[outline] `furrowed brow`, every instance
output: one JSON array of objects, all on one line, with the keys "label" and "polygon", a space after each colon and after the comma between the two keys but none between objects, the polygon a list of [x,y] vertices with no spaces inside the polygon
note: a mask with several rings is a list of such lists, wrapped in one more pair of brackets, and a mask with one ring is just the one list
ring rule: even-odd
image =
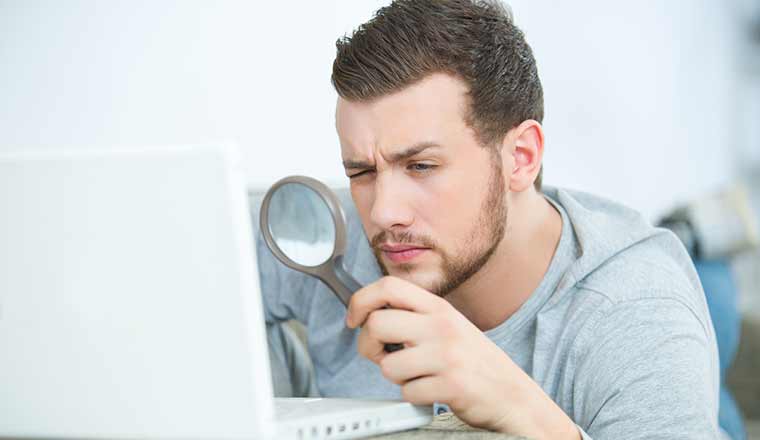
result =
[{"label": "furrowed brow", "polygon": [[[441,146],[433,142],[422,142],[405,149],[399,152],[391,153],[388,162],[391,163],[396,163],[410,158],[430,148],[438,148]],[[367,161],[355,160],[344,160],[343,163],[344,168],[349,169],[369,169],[374,168],[374,164]]]},{"label": "furrowed brow", "polygon": [[375,166],[371,163],[364,161],[348,160],[344,160],[343,165],[345,169],[370,169],[374,167]]},{"label": "furrowed brow", "polygon": [[394,163],[402,161],[410,158],[428,149],[433,148],[437,148],[440,146],[433,142],[421,142],[406,149],[402,151],[390,154],[389,161],[390,163]]}]

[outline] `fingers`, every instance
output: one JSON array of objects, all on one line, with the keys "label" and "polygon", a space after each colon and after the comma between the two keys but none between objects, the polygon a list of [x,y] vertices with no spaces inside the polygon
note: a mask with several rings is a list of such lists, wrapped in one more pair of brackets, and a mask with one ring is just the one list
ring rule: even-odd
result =
[{"label": "fingers", "polygon": [[422,344],[424,345],[409,347],[404,349],[384,356],[379,363],[383,376],[392,382],[398,385],[403,385],[408,382],[426,376],[436,375],[444,371],[446,367],[442,362],[435,344]]},{"label": "fingers", "polygon": [[442,306],[443,299],[411,283],[399,278],[387,276],[359,290],[353,295],[349,304],[346,322],[348,327],[353,328],[362,325],[370,313],[386,306],[396,309],[408,310],[424,314],[431,313]]},{"label": "fingers", "polygon": [[447,402],[451,401],[451,396],[449,395],[442,376],[425,376],[406,382],[401,388],[402,396],[404,400],[416,405],[431,405],[436,402]]},{"label": "fingers", "polygon": [[384,343],[404,343],[407,347],[418,345],[422,342],[435,336],[432,326],[429,324],[430,318],[424,315],[404,310],[388,309],[380,309],[372,312],[367,319],[358,337],[357,346],[359,353],[376,363],[380,361],[386,353],[384,351]]}]

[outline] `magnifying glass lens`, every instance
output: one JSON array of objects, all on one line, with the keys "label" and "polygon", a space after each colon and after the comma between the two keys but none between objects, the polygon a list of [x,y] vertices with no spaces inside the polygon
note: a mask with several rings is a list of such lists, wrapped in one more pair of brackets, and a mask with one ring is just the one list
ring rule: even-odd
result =
[{"label": "magnifying glass lens", "polygon": [[333,253],[336,235],[334,223],[329,208],[319,194],[307,186],[299,183],[287,183],[278,188],[272,195],[269,205],[269,218],[277,220],[268,222],[268,226],[273,239],[280,251],[289,259],[299,265],[312,267],[321,265],[327,261]]}]

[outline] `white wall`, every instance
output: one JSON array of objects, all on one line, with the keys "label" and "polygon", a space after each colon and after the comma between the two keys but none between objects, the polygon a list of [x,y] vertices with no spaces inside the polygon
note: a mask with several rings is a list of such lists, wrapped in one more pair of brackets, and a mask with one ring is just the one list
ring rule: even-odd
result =
[{"label": "white wall", "polygon": [[[302,173],[344,185],[333,121],[335,95],[329,82],[335,39],[365,20],[385,1],[218,2],[196,1],[117,2],[0,0],[0,152],[23,148],[198,143],[230,138],[242,144],[250,183],[262,187],[287,174]],[[723,1],[566,2],[521,0],[512,2],[517,21],[534,47],[546,94],[546,182],[578,188],[617,198],[654,217],[675,202],[732,179],[743,148],[733,123],[736,103],[736,32],[731,14]]]},{"label": "white wall", "polygon": [[724,182],[733,171],[735,152],[730,126],[734,92],[732,37],[724,6],[717,2],[701,2],[701,9],[694,9],[695,2],[559,2],[541,6],[525,1],[514,7],[535,49],[546,91],[546,129],[549,139],[546,156],[547,182],[587,189],[621,199],[651,214],[666,208],[675,200]]}]

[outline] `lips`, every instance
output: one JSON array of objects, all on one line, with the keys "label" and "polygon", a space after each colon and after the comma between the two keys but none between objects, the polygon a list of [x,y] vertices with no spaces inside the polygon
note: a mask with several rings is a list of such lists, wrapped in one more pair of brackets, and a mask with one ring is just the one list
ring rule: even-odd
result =
[{"label": "lips", "polygon": [[417,257],[429,249],[427,248],[411,245],[394,245],[386,244],[378,247],[388,259],[395,263],[404,263],[409,262]]},{"label": "lips", "polygon": [[421,246],[409,245],[400,245],[402,244],[394,245],[387,244],[379,246],[382,251],[389,252],[402,252],[407,251],[413,249],[425,249]]}]

